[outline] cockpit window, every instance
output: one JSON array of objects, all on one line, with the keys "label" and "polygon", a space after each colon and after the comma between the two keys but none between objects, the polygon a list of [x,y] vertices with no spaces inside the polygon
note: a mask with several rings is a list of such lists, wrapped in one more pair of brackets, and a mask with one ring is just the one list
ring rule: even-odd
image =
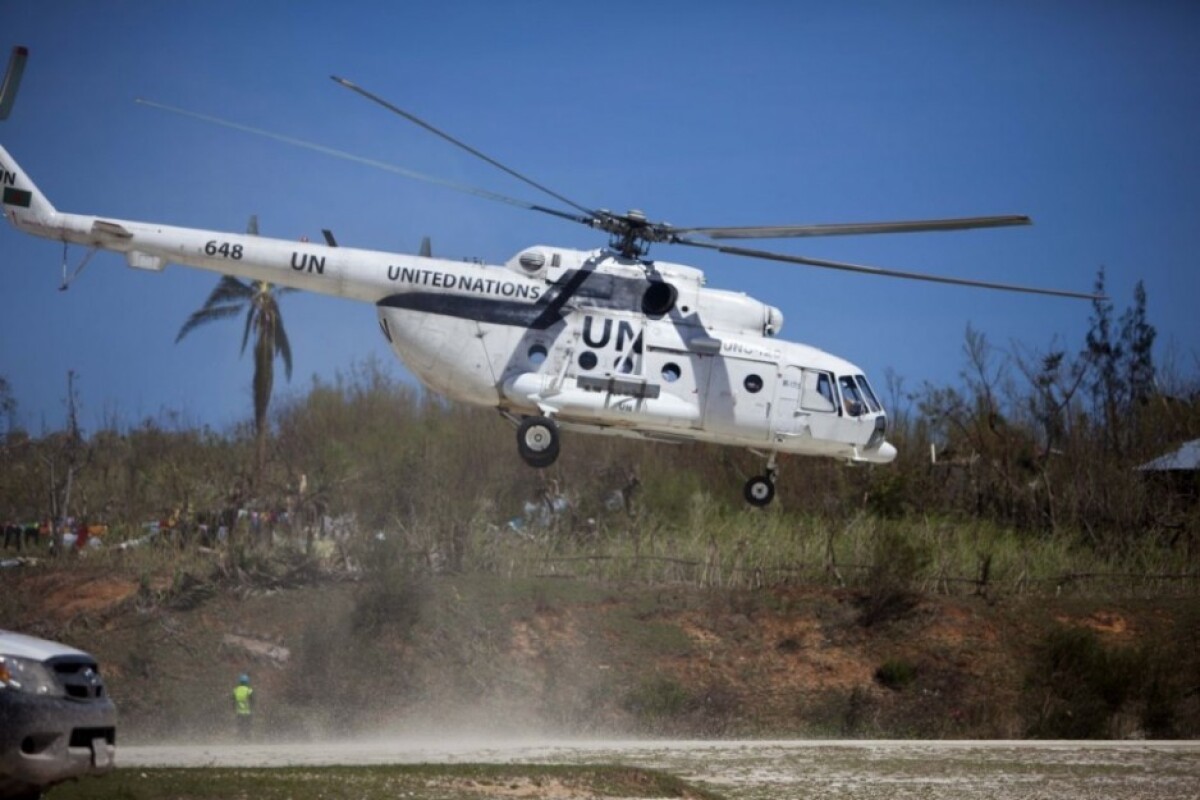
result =
[{"label": "cockpit window", "polygon": [[864,375],[859,375],[854,377],[872,413],[878,413],[882,411],[882,407],[876,398]]},{"label": "cockpit window", "polygon": [[836,404],[834,393],[832,376],[828,373],[805,370],[801,406],[805,410],[829,413],[836,411]]},{"label": "cockpit window", "polygon": [[841,391],[844,411],[846,415],[854,417],[860,416],[866,412],[867,407],[864,402],[854,378],[850,376],[839,376],[838,383]]}]

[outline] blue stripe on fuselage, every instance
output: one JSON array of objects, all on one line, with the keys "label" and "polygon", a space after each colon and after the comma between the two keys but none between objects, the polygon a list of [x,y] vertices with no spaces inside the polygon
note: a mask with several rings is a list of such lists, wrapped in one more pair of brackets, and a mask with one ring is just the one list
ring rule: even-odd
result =
[{"label": "blue stripe on fuselage", "polygon": [[561,321],[562,317],[557,308],[547,304],[533,304],[507,300],[458,295],[412,292],[388,296],[377,302],[380,307],[403,309],[478,321],[482,323],[488,323],[543,330]]}]

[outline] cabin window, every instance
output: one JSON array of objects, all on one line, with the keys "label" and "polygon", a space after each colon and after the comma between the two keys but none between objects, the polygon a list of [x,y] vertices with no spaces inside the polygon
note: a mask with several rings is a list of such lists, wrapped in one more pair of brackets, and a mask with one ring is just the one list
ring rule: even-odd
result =
[{"label": "cabin window", "polygon": [[873,413],[878,413],[882,411],[882,407],[873,392],[864,375],[857,375],[856,381],[861,392],[868,406]]},{"label": "cabin window", "polygon": [[867,407],[853,377],[849,376],[840,376],[838,382],[841,393],[844,413],[848,416],[856,417],[860,416],[866,412]]},{"label": "cabin window", "polygon": [[527,354],[529,362],[534,366],[540,366],[546,359],[548,352],[545,346],[541,344],[534,344],[529,349]]},{"label": "cabin window", "polygon": [[590,371],[596,367],[598,363],[598,357],[593,351],[584,351],[579,355],[578,362],[580,367],[584,370]]},{"label": "cabin window", "polygon": [[834,413],[837,408],[833,386],[833,377],[830,373],[805,370],[801,406],[805,410],[826,413]]},{"label": "cabin window", "polygon": [[664,381],[668,383],[672,383],[676,381],[680,378],[682,373],[679,365],[672,362],[669,362],[663,366],[661,375]]},{"label": "cabin window", "polygon": [[751,393],[757,393],[762,390],[764,384],[762,377],[756,374],[750,374],[745,379],[743,384],[746,390]]}]

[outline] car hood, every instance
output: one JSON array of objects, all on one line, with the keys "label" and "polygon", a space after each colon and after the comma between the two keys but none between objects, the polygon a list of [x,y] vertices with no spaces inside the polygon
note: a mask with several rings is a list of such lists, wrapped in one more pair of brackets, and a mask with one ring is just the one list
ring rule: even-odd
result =
[{"label": "car hood", "polygon": [[80,650],[55,642],[9,631],[0,629],[0,656],[6,655],[43,661],[53,657],[64,656],[84,656],[90,658],[88,654]]}]

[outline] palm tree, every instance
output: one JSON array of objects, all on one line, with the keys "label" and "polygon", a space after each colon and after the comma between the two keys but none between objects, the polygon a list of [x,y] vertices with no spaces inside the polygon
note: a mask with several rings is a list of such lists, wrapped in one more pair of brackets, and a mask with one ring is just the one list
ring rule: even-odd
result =
[{"label": "palm tree", "polygon": [[189,316],[176,337],[177,343],[195,328],[210,322],[234,316],[245,311],[245,325],[241,349],[243,355],[253,330],[254,336],[254,417],[256,438],[255,451],[255,481],[260,484],[266,454],[267,414],[274,381],[273,367],[276,356],[282,359],[289,381],[292,373],[292,356],[278,303],[279,296],[296,290],[257,280],[248,283],[236,277],[227,275],[222,277],[201,308]]}]

